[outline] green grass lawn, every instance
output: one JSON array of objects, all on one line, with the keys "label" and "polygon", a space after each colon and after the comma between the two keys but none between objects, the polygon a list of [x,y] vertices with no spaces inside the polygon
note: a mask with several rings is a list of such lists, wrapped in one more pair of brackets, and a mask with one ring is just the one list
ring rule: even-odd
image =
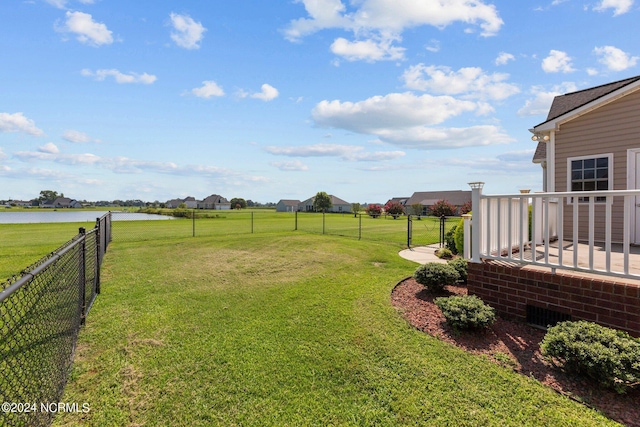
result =
[{"label": "green grass lawn", "polygon": [[390,293],[395,283],[412,273],[416,265],[397,256],[400,244],[291,232],[176,238],[141,242],[113,241],[103,264],[102,290],[80,334],[73,370],[62,401],[90,404],[88,414],[58,414],[55,426],[279,426],[512,425],[587,426],[615,425],[601,415],[549,390],[532,379],[514,373],[483,358],[469,354],[411,328],[390,304]]}]

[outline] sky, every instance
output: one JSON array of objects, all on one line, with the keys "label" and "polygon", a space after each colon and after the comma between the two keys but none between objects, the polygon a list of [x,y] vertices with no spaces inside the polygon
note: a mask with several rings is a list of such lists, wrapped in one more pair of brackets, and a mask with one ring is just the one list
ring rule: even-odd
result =
[{"label": "sky", "polygon": [[535,147],[528,129],[544,121],[554,96],[638,75],[640,5],[633,0],[486,0],[153,0],[3,0],[0,4],[0,199],[30,200],[46,189],[79,200],[128,200],[161,201],[192,196],[199,200],[216,193],[228,199],[239,197],[263,203],[287,199],[305,200],[322,190],[352,203],[383,203],[393,197],[409,197],[416,191],[469,190],[468,182],[484,181],[484,194],[515,194],[521,189],[542,190],[542,168],[531,161]]}]

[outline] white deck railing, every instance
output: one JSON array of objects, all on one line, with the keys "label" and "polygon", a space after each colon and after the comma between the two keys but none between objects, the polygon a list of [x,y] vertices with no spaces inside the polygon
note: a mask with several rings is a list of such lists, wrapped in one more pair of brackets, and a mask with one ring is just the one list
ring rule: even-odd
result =
[{"label": "white deck railing", "polygon": [[[480,189],[474,188],[472,193],[473,215],[465,220],[465,257],[473,262],[489,259],[543,266],[554,270],[558,268],[640,279],[640,249],[631,245],[635,219],[634,209],[636,197],[640,196],[640,190],[569,192],[499,195],[483,195]],[[572,225],[566,232],[564,224]]]}]

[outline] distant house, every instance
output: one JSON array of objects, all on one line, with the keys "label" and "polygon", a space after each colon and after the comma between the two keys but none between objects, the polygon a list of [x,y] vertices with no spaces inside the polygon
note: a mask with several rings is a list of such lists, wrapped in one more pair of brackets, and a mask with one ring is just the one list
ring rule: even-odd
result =
[{"label": "distant house", "polygon": [[[64,197],[58,197],[60,198],[56,198],[53,202],[50,202],[52,208],[61,208],[63,209],[68,208],[82,208],[82,204],[77,201],[77,200]],[[48,206],[42,206],[45,207],[50,207]]]},{"label": "distant house", "polygon": [[14,200],[10,200],[5,203],[10,206],[23,207],[29,207],[33,206],[34,201],[26,201]]},{"label": "distant house", "polygon": [[180,199],[173,199],[166,202],[165,205],[168,208],[176,208],[180,206],[180,205],[184,203],[187,207],[185,208],[194,209],[198,207],[198,203],[194,197],[186,197],[188,198]]},{"label": "distant house", "polygon": [[454,190],[452,191],[416,192],[405,202],[405,212],[412,213],[411,209],[413,205],[422,205],[422,210],[421,215],[428,215],[432,206],[441,200],[445,200],[454,206],[458,209],[465,204],[471,202],[471,191]]},{"label": "distant house", "polygon": [[276,205],[276,212],[294,212],[299,211],[301,202],[298,200],[289,200],[281,199]]},{"label": "distant house", "polygon": [[200,201],[197,202],[197,209],[223,210],[230,210],[231,206],[230,202],[225,198],[217,194],[213,194]]},{"label": "distant house", "polygon": [[[328,210],[328,212],[341,213],[351,213],[351,204],[333,195],[329,195],[331,199],[332,204],[332,208]],[[308,212],[314,212],[315,210],[313,205],[315,200],[315,196],[304,201],[299,203],[299,211]]]}]

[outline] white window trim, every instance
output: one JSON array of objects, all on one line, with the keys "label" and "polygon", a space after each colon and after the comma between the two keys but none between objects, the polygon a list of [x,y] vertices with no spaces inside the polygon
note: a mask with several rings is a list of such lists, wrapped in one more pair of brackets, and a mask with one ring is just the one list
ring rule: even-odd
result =
[{"label": "white window trim", "polygon": [[[567,159],[567,169],[566,173],[567,181],[567,192],[572,192],[571,186],[572,182],[571,175],[571,162],[577,160],[594,159],[598,158],[607,157],[608,159],[609,178],[608,179],[608,187],[607,191],[612,191],[614,187],[613,184],[613,174],[614,170],[613,163],[614,157],[613,153],[604,153],[600,154],[594,154],[581,156],[569,157]],[[566,197],[566,203],[569,204],[573,203],[572,197]],[[578,203],[589,203],[585,201],[583,201]],[[597,203],[605,203],[603,202],[596,202]]]}]

